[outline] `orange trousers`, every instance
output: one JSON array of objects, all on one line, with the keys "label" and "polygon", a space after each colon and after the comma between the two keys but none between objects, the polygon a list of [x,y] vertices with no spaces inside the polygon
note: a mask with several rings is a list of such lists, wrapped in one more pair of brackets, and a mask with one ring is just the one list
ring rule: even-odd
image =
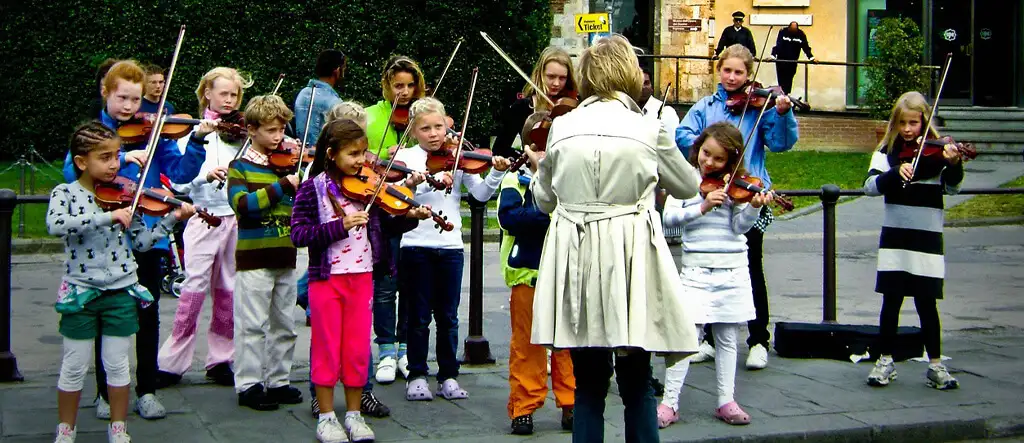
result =
[{"label": "orange trousers", "polygon": [[[511,336],[509,366],[509,377],[510,391],[508,407],[509,418],[531,414],[543,405],[548,392],[547,349],[531,343],[531,336],[533,313],[534,288],[527,285],[517,285],[512,288],[510,304],[511,318]],[[575,379],[569,350],[553,352],[551,359],[551,379],[557,408],[570,408],[574,406]]]}]

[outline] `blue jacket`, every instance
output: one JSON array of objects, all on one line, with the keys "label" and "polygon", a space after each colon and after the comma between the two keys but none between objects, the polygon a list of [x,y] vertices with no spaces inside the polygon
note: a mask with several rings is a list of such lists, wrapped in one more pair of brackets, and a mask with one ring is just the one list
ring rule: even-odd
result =
[{"label": "blue jacket", "polygon": [[[187,183],[194,179],[198,174],[206,156],[204,145],[207,141],[190,138],[185,152],[183,154],[174,140],[162,139],[158,142],[150,170],[146,178],[145,187],[161,187],[160,175],[164,173],[173,183]],[[118,175],[136,180],[141,173],[141,169],[136,164],[125,164],[124,153],[136,150],[145,149],[145,142],[136,144],[122,145],[122,151],[119,157],[121,165]],[[76,180],[75,168],[69,151],[66,156],[63,168],[65,182],[70,183]],[[108,115],[105,111],[101,111],[100,120],[105,126],[115,130],[120,126],[119,122]],[[157,217],[145,216],[144,220],[149,228],[153,226],[161,219]],[[168,249],[168,242],[165,237],[154,248]]]},{"label": "blue jacket", "polygon": [[[771,188],[771,180],[765,165],[766,147],[773,152],[783,152],[792,148],[798,140],[798,123],[791,109],[782,115],[770,109],[765,111],[757,131],[753,132],[752,138],[745,151],[745,169],[752,175],[762,179],[766,188]],[[727,95],[724,87],[719,84],[716,93],[697,102],[687,113],[676,131],[676,144],[685,156],[689,156],[689,148],[707,126],[722,121],[729,121],[735,125],[739,124],[741,116],[732,114],[726,109],[725,102]],[[740,130],[745,139],[758,118],[759,110],[748,109]]]},{"label": "blue jacket", "polygon": [[294,106],[295,112],[295,131],[297,140],[302,141],[306,123],[306,117],[309,112],[309,102],[314,84],[317,89],[313,104],[313,108],[307,141],[308,145],[315,145],[324,124],[326,115],[334,105],[341,102],[339,95],[331,85],[316,79],[310,79],[306,87],[297,94]]},{"label": "blue jacket", "polygon": [[500,250],[504,277],[507,285],[511,287],[522,284],[534,286],[544,241],[551,218],[535,205],[532,193],[529,188],[530,177],[509,172],[503,180],[498,200],[498,222],[504,234]]}]

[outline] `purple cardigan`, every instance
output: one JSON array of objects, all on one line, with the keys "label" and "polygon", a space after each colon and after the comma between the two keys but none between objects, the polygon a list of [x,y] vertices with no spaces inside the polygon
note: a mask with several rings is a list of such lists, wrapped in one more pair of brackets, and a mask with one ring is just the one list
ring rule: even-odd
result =
[{"label": "purple cardigan", "polygon": [[[328,249],[331,244],[347,237],[348,233],[344,228],[343,220],[339,219],[320,224],[319,205],[314,178],[310,178],[300,185],[295,198],[291,220],[291,240],[296,247],[309,247],[309,260],[308,273],[310,281],[320,281],[329,279],[331,267],[329,262]],[[375,270],[380,265],[385,267],[393,277],[396,273],[396,266],[386,239],[385,232],[389,235],[398,235],[413,229],[418,225],[418,220],[402,217],[395,217],[382,211],[378,206],[374,206],[369,213],[369,221],[367,226]]]}]

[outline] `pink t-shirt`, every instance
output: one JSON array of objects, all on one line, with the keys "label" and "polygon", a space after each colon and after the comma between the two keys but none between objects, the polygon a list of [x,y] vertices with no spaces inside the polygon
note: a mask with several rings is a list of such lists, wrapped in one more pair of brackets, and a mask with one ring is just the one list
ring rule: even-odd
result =
[{"label": "pink t-shirt", "polygon": [[[368,272],[373,272],[373,261],[368,229],[364,226],[359,228],[354,228],[348,231],[348,237],[333,243],[327,250],[331,268],[331,274],[350,274]],[[318,198],[320,223],[324,223],[343,218],[346,214],[363,210],[365,205],[345,197],[333,182],[328,179],[327,174],[319,174],[314,180]],[[340,203],[342,214],[337,214],[330,200],[329,193]]]}]

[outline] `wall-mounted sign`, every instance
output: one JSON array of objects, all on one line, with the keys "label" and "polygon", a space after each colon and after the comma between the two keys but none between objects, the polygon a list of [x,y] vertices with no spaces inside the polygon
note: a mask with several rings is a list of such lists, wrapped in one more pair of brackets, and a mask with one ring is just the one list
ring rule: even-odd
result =
[{"label": "wall-mounted sign", "polygon": [[702,29],[702,19],[668,19],[668,30],[671,32],[696,32]]},{"label": "wall-mounted sign", "polygon": [[982,28],[979,32],[979,37],[983,40],[989,40],[992,38],[993,34],[991,29],[989,28]]},{"label": "wall-mounted sign", "polygon": [[750,25],[765,25],[786,26],[795,21],[801,26],[812,26],[812,14],[750,14]]},{"label": "wall-mounted sign", "polygon": [[593,13],[589,14],[575,14],[576,32],[581,34],[594,33],[606,33],[610,32],[610,22],[608,13]]},{"label": "wall-mounted sign", "polygon": [[753,7],[810,7],[810,0],[753,0]]},{"label": "wall-mounted sign", "polygon": [[943,38],[947,41],[955,41],[957,37],[957,33],[955,29],[950,28],[943,31]]}]

